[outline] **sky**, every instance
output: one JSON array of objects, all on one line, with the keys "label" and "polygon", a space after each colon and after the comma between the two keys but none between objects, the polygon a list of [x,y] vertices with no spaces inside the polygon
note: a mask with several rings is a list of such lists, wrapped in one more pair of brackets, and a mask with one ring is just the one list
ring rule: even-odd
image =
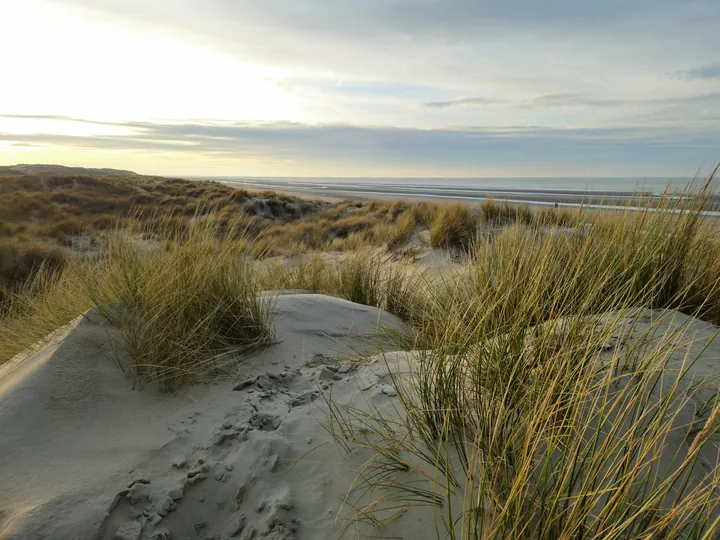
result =
[{"label": "sky", "polygon": [[410,177],[557,176],[692,176],[720,159],[720,0],[542,0],[130,0],[0,0],[0,164],[43,163],[132,169],[147,174],[229,176],[406,176]]}]

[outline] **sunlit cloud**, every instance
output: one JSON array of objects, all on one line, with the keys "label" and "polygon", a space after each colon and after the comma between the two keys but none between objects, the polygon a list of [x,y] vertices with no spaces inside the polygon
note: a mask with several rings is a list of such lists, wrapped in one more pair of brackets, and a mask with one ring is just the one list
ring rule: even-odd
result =
[{"label": "sunlit cloud", "polygon": [[713,64],[699,67],[680,72],[679,76],[683,78],[694,80],[701,79],[720,79],[720,64]]},{"label": "sunlit cloud", "polygon": [[[215,122],[211,123],[176,122],[172,123],[129,122],[113,124],[123,133],[108,135],[78,135],[51,133],[19,134],[0,133],[0,142],[67,148],[76,150],[154,154],[182,154],[209,157],[231,163],[237,160],[302,167],[320,164],[338,175],[352,176],[353,167],[365,170],[432,170],[435,175],[481,175],[504,167],[514,175],[528,170],[528,163],[547,174],[560,160],[578,174],[588,175],[587,164],[599,165],[607,161],[602,170],[614,170],[616,174],[626,169],[656,174],[663,168],[681,169],[689,163],[706,162],[720,143],[717,133],[700,131],[675,134],[659,129],[642,128],[612,129],[562,129],[532,126],[479,127],[427,129],[337,124],[309,124],[282,122],[244,123]],[[83,119],[74,119],[79,124],[85,124]]]},{"label": "sunlit cloud", "polygon": [[427,102],[422,104],[422,107],[431,108],[462,107],[474,107],[491,105],[499,103],[499,100],[489,98],[477,97],[460,97],[444,101]]}]

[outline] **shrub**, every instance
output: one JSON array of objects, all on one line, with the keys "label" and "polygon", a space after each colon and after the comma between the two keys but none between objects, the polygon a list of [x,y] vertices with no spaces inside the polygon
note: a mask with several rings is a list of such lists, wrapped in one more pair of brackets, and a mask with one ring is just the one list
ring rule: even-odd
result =
[{"label": "shrub", "polygon": [[60,220],[40,228],[36,233],[40,237],[52,238],[66,245],[70,245],[73,237],[93,230],[92,225],[85,219],[79,217],[72,216]]},{"label": "shrub", "polygon": [[389,250],[394,250],[407,243],[414,232],[417,222],[416,212],[411,207],[399,215],[397,219],[396,227],[389,232],[389,237],[387,241]]},{"label": "shrub", "polygon": [[476,232],[476,224],[471,215],[468,207],[460,204],[445,204],[440,206],[434,219],[430,231],[430,242],[433,247],[458,248],[467,248],[475,238]]},{"label": "shrub", "polygon": [[37,242],[26,243],[13,241],[0,241],[0,283],[4,289],[9,290],[21,286],[25,283],[31,281],[42,268],[50,276],[58,276],[67,264],[69,259],[68,253],[64,249]]},{"label": "shrub", "polygon": [[245,256],[242,244],[213,237],[212,231],[197,228],[182,242],[151,245],[144,250],[122,239],[110,246],[106,255],[91,274],[84,275],[84,283],[88,298],[109,320],[121,328],[124,339],[133,359],[132,373],[142,381],[157,381],[165,390],[174,390],[200,373],[214,367],[220,358],[241,354],[269,340],[272,334],[270,326],[270,307],[259,300],[260,289],[252,263]]}]

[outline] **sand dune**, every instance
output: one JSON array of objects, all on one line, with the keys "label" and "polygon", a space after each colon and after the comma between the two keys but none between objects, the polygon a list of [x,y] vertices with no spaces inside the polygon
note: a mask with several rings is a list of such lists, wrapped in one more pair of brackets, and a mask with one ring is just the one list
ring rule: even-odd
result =
[{"label": "sand dune", "polygon": [[[242,363],[172,395],[160,393],[153,388],[134,389],[115,361],[114,351],[123,364],[117,332],[91,312],[74,322],[42,349],[4,365],[0,371],[0,537],[11,539],[224,539],[228,538],[313,539],[360,536],[423,539],[437,538],[435,515],[431,508],[412,508],[382,529],[370,529],[348,520],[350,514],[340,504],[370,454],[362,450],[346,455],[322,425],[328,421],[327,400],[389,415],[399,413],[389,372],[408,372],[413,354],[401,352],[376,355],[380,347],[387,348],[382,329],[404,330],[403,324],[395,317],[377,309],[322,295],[287,293],[275,297],[275,344],[246,358]],[[690,354],[704,352],[686,380],[688,385],[715,374],[720,363],[720,345],[711,343],[716,327],[673,312],[643,311],[634,319],[635,327],[623,339],[642,334],[652,318],[667,317],[655,331],[682,329],[685,337],[691,336]],[[697,417],[700,401],[677,417],[680,424],[689,425]],[[699,467],[711,467],[717,454],[717,446],[708,447],[701,456]],[[679,433],[666,450],[672,454],[686,442]],[[710,398],[719,386],[714,382],[699,398]],[[408,472],[406,480],[421,479],[416,473]],[[673,361],[678,369],[684,358],[680,355]]]},{"label": "sand dune", "polygon": [[[323,418],[321,393],[333,392],[347,401],[359,392],[355,382],[357,370],[344,362],[363,348],[367,354],[377,347],[378,327],[403,328],[397,318],[376,309],[325,296],[292,294],[277,297],[275,326],[278,343],[249,357],[235,372],[182,390],[178,395],[161,394],[152,388],[134,390],[110,355],[118,336],[91,313],[81,318],[41,350],[4,366],[0,376],[0,476],[3,488],[0,504],[0,537],[17,539],[38,538],[252,538],[255,533],[271,538],[323,538],[336,536],[344,524],[336,519],[340,500],[353,478],[351,463],[346,463],[319,422]],[[381,379],[374,375],[370,387],[381,402],[388,399]]]}]

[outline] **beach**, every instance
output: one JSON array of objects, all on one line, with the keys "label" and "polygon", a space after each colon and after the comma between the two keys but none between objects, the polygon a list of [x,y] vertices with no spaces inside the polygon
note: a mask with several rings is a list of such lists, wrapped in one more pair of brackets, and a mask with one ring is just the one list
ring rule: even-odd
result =
[{"label": "beach", "polygon": [[[688,184],[686,179],[673,181],[665,178],[569,178],[563,179],[541,178],[452,179],[432,178],[427,179],[399,178],[326,178],[322,179],[258,178],[213,178],[222,183],[248,190],[270,190],[281,193],[333,201],[349,199],[356,200],[399,200],[452,201],[470,203],[491,200],[504,203],[537,206],[554,206],[572,208],[583,207],[600,209],[616,206],[645,206],[649,201],[657,203],[664,196],[679,197]],[[713,208],[718,209],[715,201]]]}]

